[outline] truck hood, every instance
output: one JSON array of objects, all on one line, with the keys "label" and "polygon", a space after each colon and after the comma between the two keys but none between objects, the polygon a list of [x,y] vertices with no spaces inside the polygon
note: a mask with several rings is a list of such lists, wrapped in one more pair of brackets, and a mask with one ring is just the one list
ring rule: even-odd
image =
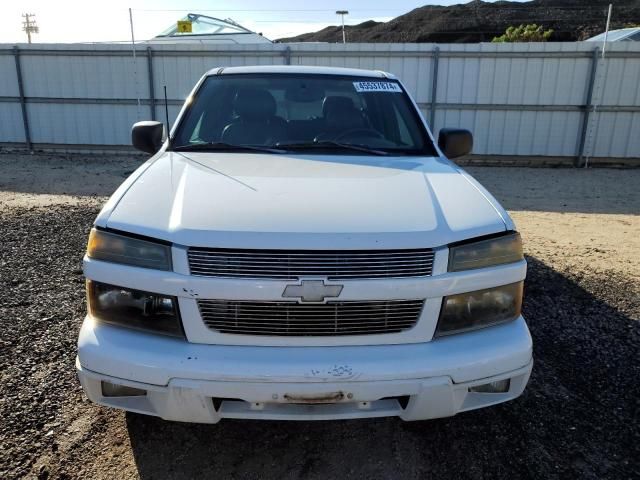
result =
[{"label": "truck hood", "polygon": [[167,152],[158,155],[142,166],[124,183],[105,206],[96,223],[101,226],[169,241],[177,244],[234,248],[293,248],[304,249],[436,247],[464,239],[503,231],[510,227],[508,216],[492,197],[465,172],[446,160],[437,158],[302,155],[298,154],[275,155],[256,153]]}]

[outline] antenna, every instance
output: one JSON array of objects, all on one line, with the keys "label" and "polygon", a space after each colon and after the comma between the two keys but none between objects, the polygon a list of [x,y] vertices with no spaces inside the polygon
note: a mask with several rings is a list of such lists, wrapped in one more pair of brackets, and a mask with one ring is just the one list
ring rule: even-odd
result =
[{"label": "antenna", "polygon": [[165,112],[166,122],[167,134],[167,138],[169,138],[170,134],[169,114],[168,110],[167,89],[166,85],[163,86],[164,90],[164,98]]}]

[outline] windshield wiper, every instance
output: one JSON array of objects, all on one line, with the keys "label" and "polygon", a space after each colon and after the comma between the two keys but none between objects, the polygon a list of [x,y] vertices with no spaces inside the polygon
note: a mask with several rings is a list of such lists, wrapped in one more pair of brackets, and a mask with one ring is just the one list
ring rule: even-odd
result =
[{"label": "windshield wiper", "polygon": [[279,154],[286,153],[285,150],[266,146],[240,145],[217,141],[215,142],[210,142],[189,144],[172,147],[174,151],[200,151],[223,150],[257,151],[262,152]]},{"label": "windshield wiper", "polygon": [[343,143],[334,141],[330,141],[309,142],[285,143],[276,143],[274,147],[290,150],[295,150],[299,149],[301,150],[311,148],[329,148],[351,150],[363,152],[375,155],[388,155],[388,152],[371,148],[362,145]]}]

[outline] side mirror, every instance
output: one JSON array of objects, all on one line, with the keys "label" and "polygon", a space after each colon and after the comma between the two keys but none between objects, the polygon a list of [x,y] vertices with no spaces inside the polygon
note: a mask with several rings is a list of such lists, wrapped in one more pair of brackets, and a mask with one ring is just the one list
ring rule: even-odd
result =
[{"label": "side mirror", "polygon": [[133,124],[131,135],[133,146],[137,149],[147,153],[154,154],[162,147],[163,141],[164,126],[163,123],[156,121],[143,121]]},{"label": "side mirror", "polygon": [[473,136],[468,130],[460,129],[444,128],[440,130],[438,138],[438,146],[446,157],[450,159],[459,157],[467,154],[472,151],[473,143]]}]

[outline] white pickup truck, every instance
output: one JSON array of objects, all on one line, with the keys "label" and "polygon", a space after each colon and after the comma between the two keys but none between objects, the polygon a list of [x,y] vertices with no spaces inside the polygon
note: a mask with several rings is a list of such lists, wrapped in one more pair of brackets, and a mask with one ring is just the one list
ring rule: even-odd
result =
[{"label": "white pickup truck", "polygon": [[80,331],[76,369],[87,397],[100,404],[177,421],[214,423],[223,418],[302,420],[397,416],[404,420],[433,419],[514,399],[523,392],[532,368],[532,341],[521,311],[526,266],[519,234],[508,214],[475,179],[447,159],[470,152],[472,137],[466,130],[442,129],[436,144],[417,106],[394,75],[378,71],[292,66],[215,68],[202,77],[187,100],[167,139],[161,122],[139,122],[132,129],[133,146],[153,155],[118,188],[99,214],[90,235],[84,266],[87,283],[88,313]]}]

